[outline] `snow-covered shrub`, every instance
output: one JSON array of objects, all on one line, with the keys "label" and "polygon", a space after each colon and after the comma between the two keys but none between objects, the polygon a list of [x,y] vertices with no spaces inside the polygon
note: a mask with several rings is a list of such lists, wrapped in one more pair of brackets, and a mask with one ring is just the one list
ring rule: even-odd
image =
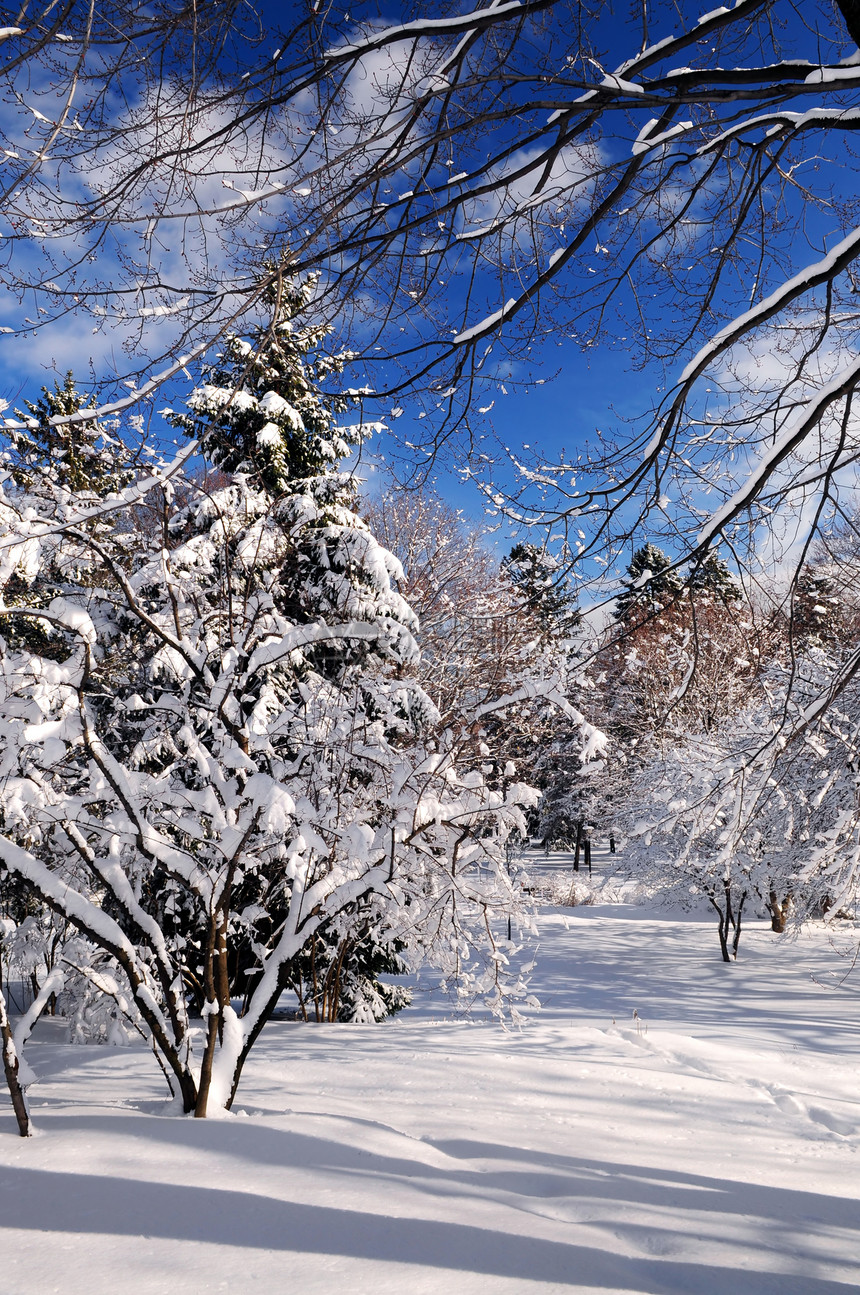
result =
[{"label": "snow-covered shrub", "polygon": [[529,878],[529,891],[539,903],[555,906],[568,907],[591,906],[595,901],[595,893],[593,887],[574,872],[557,871],[547,874],[531,874]]}]

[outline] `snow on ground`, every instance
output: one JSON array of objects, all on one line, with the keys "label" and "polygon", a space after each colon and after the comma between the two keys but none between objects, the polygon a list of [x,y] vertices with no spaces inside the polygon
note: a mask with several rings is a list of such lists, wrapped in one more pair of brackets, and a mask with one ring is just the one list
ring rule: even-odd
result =
[{"label": "snow on ground", "polygon": [[543,913],[535,986],[545,1005],[541,1016],[522,1032],[504,1032],[490,1022],[451,1021],[429,991],[398,1019],[377,1028],[273,1023],[245,1072],[238,1115],[220,1122],[164,1115],[161,1077],[145,1050],[71,1047],[50,1040],[51,1021],[27,1051],[42,1081],[31,1095],[40,1134],[26,1143],[14,1137],[11,1110],[0,1106],[0,1295],[157,1295],[219,1291],[301,1295],[575,1292],[675,1292],[685,1295],[845,1295],[860,1285],[860,1003],[840,981],[848,967],[835,944],[850,945],[851,930],[836,938],[819,926],[795,940],[777,939],[762,922],[745,931],[737,965],[720,963],[714,924],[707,918],[609,904]]}]

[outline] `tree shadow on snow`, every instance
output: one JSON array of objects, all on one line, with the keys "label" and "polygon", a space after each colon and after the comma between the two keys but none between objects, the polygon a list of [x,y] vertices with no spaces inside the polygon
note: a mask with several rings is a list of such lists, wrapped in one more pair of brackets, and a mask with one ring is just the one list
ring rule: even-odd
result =
[{"label": "tree shadow on snow", "polygon": [[[736,1242],[763,1263],[786,1267],[786,1239],[794,1273],[742,1270],[743,1295],[846,1295],[858,1285],[797,1272],[820,1269],[833,1228],[857,1231],[860,1212],[855,1200],[632,1165],[603,1162],[465,1140],[417,1143],[429,1159],[383,1154],[329,1139],[232,1121],[213,1123],[112,1115],[111,1126],[136,1138],[158,1138],[205,1153],[234,1154],[248,1161],[340,1174],[346,1187],[363,1178],[401,1209],[405,1191],[462,1200],[483,1199],[507,1208],[509,1225],[521,1216],[523,1233],[464,1224],[277,1200],[251,1192],[9,1167],[0,1169],[1,1225],[31,1231],[153,1238],[418,1265],[516,1279],[663,1295],[738,1290],[739,1273],[725,1265],[670,1258],[677,1244],[689,1246],[694,1237],[734,1243],[734,1230],[709,1227],[706,1214],[741,1216],[756,1240]],[[537,1214],[571,1230],[577,1225],[554,1213],[543,1215],[539,1202],[562,1199],[578,1208],[589,1206],[591,1228],[609,1227],[607,1248],[527,1236]],[[640,1205],[662,1211],[681,1224],[686,1211],[696,1212],[695,1232],[617,1220],[614,1205]],[[51,1125],[103,1131],[104,1119],[76,1115],[51,1119]],[[611,1253],[618,1238],[649,1253],[629,1257]],[[818,1255],[797,1240],[805,1235],[822,1239]],[[211,1171],[201,1158],[200,1176]]]},{"label": "tree shadow on snow", "polygon": [[[780,938],[752,925],[737,963],[724,964],[719,953],[715,923],[699,922],[643,921],[635,940],[625,928],[625,911],[607,909],[602,923],[603,910],[587,910],[588,917],[571,916],[565,938],[570,957],[560,955],[558,942],[551,957],[538,951],[541,981],[542,1021],[607,1025],[614,1017],[620,1025],[629,1022],[634,1007],[647,1023],[682,1022],[684,1033],[727,1031],[741,1044],[745,1033],[753,1042],[767,1031],[784,1042],[826,1053],[854,1052],[858,1044],[854,1012],[845,1009],[853,1000],[853,985],[820,985],[811,978],[808,953],[792,971],[784,965],[791,946],[785,943],[781,957],[774,957]],[[823,959],[818,971],[848,969],[835,954]],[[626,924],[637,918],[635,909]],[[599,941],[592,926],[598,923]]]}]

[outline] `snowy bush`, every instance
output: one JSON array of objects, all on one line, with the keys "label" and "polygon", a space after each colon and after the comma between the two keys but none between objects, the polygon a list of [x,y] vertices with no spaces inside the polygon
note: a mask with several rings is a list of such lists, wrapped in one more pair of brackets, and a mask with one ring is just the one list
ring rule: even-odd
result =
[{"label": "snowy bush", "polygon": [[571,871],[570,873],[555,873],[540,875],[531,875],[529,883],[529,891],[539,903],[554,906],[570,907],[587,906],[595,904],[595,892],[593,886],[587,881],[580,879],[579,875]]}]

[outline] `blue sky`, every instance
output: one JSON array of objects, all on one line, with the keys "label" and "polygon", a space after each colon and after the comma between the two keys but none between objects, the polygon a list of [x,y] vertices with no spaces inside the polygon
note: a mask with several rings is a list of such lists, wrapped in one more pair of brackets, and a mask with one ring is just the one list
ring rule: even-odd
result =
[{"label": "blue sky", "polygon": [[[509,382],[507,395],[500,388],[490,395],[496,397],[495,409],[486,421],[477,415],[476,424],[491,421],[502,440],[516,445],[526,439],[536,442],[535,421],[539,420],[542,444],[551,452],[562,444],[570,448],[581,433],[577,422],[606,419],[605,363],[601,355],[592,363],[567,344],[559,349],[551,340],[546,347],[545,367],[535,372],[547,385],[534,388],[527,399]],[[43,381],[52,381],[52,370],[61,376],[70,367],[84,385],[92,374],[100,381],[114,372],[131,370],[132,359],[122,353],[123,331],[106,325],[100,332],[87,317],[68,317],[24,337],[0,335],[0,395],[13,405],[35,396]],[[280,42],[279,28],[289,26],[295,15],[292,5],[278,0],[264,0],[261,11],[270,24],[262,48]],[[0,327],[20,325],[24,315],[37,319],[38,304],[26,301],[21,305],[0,292]],[[600,32],[621,49],[627,34],[627,21],[616,22],[607,8],[608,18],[601,22]],[[371,13],[379,21],[377,6],[357,6],[352,9],[351,22]],[[111,257],[103,249],[104,265],[99,270],[108,280],[111,275]],[[384,19],[395,23],[401,17],[395,6],[384,13]],[[400,432],[407,428],[411,410],[405,401]],[[24,260],[29,255],[24,244],[15,244],[15,255]],[[610,367],[613,390],[617,390],[618,371],[614,363]],[[495,307],[492,282],[487,296],[491,309]],[[550,384],[551,375],[561,365],[563,373]],[[5,109],[14,118],[16,108]]]},{"label": "blue sky", "polygon": [[[533,376],[544,382],[525,391],[514,383],[499,379],[489,397],[481,395],[480,405],[495,399],[491,413],[474,416],[473,428],[517,450],[525,441],[551,460],[564,448],[572,456],[597,427],[610,434],[630,419],[649,411],[663,377],[657,366],[639,373],[627,343],[620,341],[614,346],[606,342],[584,351],[562,334],[545,339]],[[128,362],[121,352],[122,334],[93,331],[92,321],[68,318],[55,328],[22,337],[0,336],[0,395],[14,405],[26,396],[34,397],[43,381],[49,380],[52,364],[60,372],[71,366],[83,383],[88,379],[90,364],[98,378]],[[630,6],[622,4],[616,17],[607,6],[599,30],[607,45],[607,66],[612,66],[638,45],[642,32],[630,21]],[[444,459],[436,469],[437,488],[459,506],[476,516],[482,505],[473,488],[465,486]],[[403,399],[404,413],[395,426],[403,439],[415,439],[422,430],[416,408]],[[263,5],[272,25],[270,41],[277,40],[277,24],[289,17],[290,8],[273,2]],[[675,26],[671,3],[656,7],[663,23],[652,28],[650,38],[657,39]],[[156,407],[180,401],[189,383],[182,378],[156,402]],[[689,12],[699,13],[704,6],[684,5]],[[7,300],[5,310],[21,313]],[[508,479],[504,470],[499,471],[503,482]],[[397,19],[396,9],[387,16]]]}]

